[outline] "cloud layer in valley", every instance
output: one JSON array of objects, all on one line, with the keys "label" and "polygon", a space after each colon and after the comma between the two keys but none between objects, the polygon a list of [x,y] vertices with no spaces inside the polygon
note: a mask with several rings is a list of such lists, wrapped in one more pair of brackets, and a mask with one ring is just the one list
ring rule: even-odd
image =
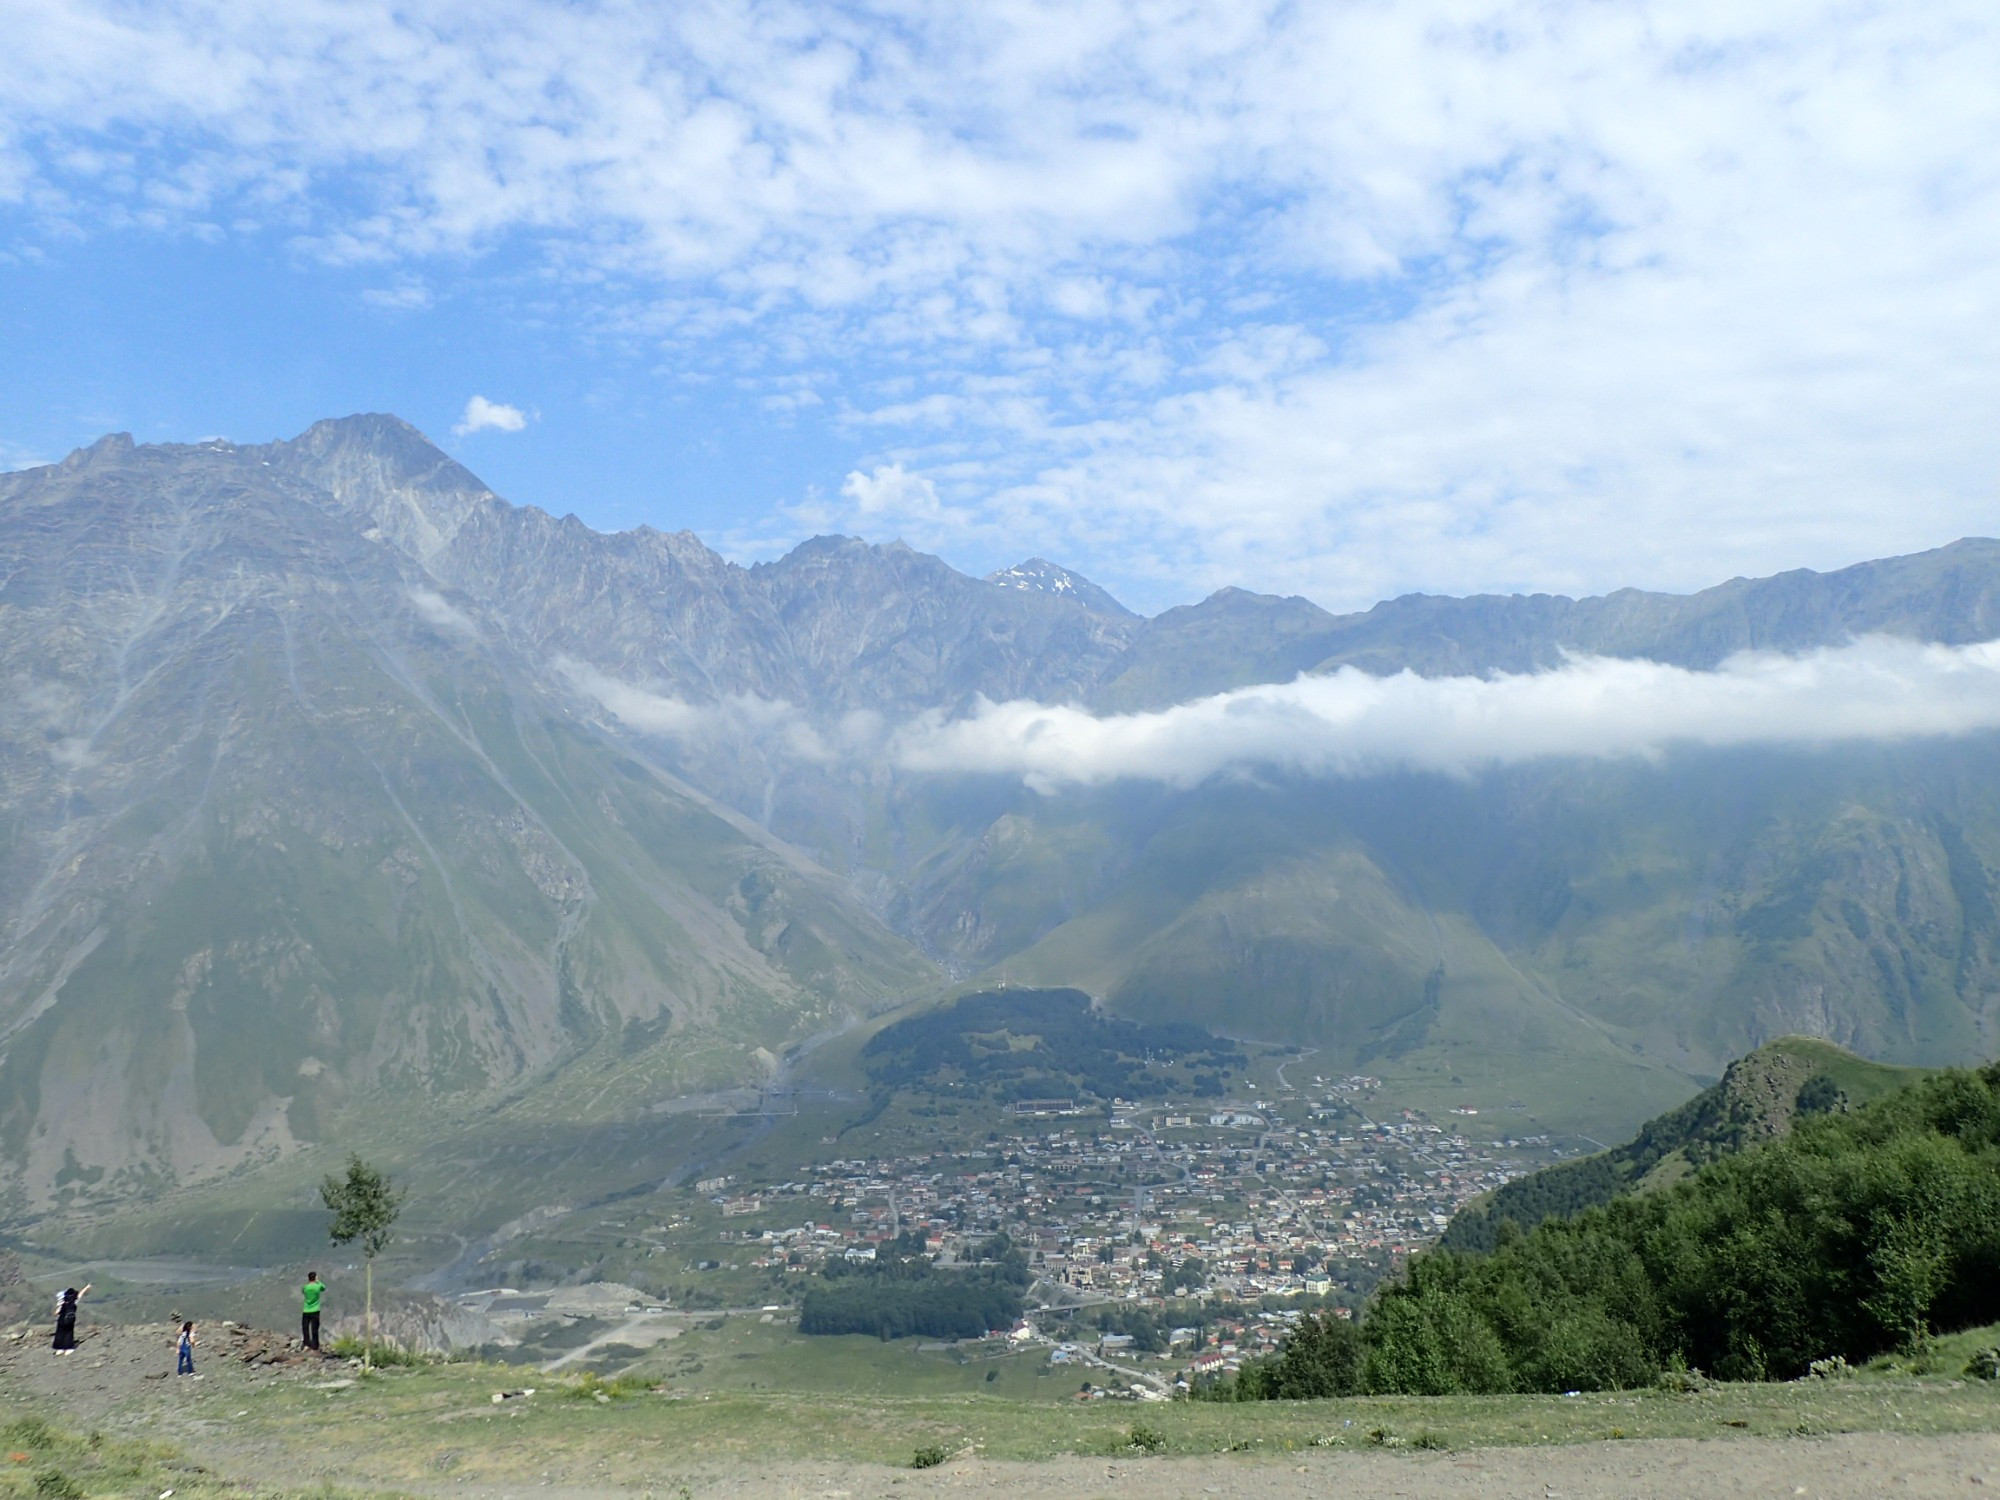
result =
[{"label": "cloud layer in valley", "polygon": [[2000,454],[2000,282],[1991,271],[2000,229],[2000,20],[1976,0],[1893,7],[1796,0],[1757,6],[1521,0],[1342,6],[1201,0],[1161,10],[1112,0],[545,6],[510,0],[272,5],[251,0],[0,0],[0,207],[52,247],[89,233],[277,237],[304,265],[380,268],[384,299],[418,319],[444,284],[511,250],[540,272],[509,282],[565,304],[589,338],[629,340],[818,432],[839,452],[810,500],[744,518],[746,547],[840,525],[994,561],[1058,555],[1147,607],[1237,582],[1354,606],[1406,589],[1672,587],[1911,549],[1988,528]]},{"label": "cloud layer in valley", "polygon": [[1231,691],[1154,712],[1098,716],[1080,707],[1020,701],[986,704],[960,718],[931,713],[894,727],[871,715],[850,716],[824,733],[793,705],[741,696],[702,706],[631,685],[573,662],[563,666],[572,683],[634,730],[678,739],[746,737],[820,764],[861,753],[918,774],[1003,775],[1050,793],[1130,778],[1187,788],[1221,774],[1264,772],[1345,778],[1409,770],[1460,776],[1495,766],[1561,757],[1651,759],[1685,747],[1812,747],[1960,735],[2000,728],[2000,642],[1954,647],[1872,636],[1842,647],[1801,654],[1743,653],[1706,672],[1637,659],[1579,657],[1546,672],[1485,677],[1372,676],[1355,669]]},{"label": "cloud layer in valley", "polygon": [[1544,673],[1474,677],[1371,676],[1355,669],[1229,692],[1157,712],[1097,717],[1078,708],[1019,702],[986,705],[964,719],[925,719],[903,729],[895,739],[896,760],[911,771],[1016,774],[1041,791],[1135,777],[1185,787],[1229,771],[1267,769],[1308,775],[1351,776],[1406,770],[1462,775],[1486,767],[1554,757],[1653,758],[1678,747],[1811,746],[1953,735],[2000,728],[2000,642],[1952,648],[1880,637],[1797,656],[1745,652],[1707,673],[1643,660],[1583,657]]},{"label": "cloud layer in valley", "polygon": [[790,703],[749,694],[732,694],[707,702],[693,702],[675,694],[621,680],[575,659],[561,658],[554,663],[557,672],[577,691],[597,703],[630,729],[646,735],[702,745],[755,744],[771,754],[819,765],[882,740],[880,716],[858,711],[823,729]]}]

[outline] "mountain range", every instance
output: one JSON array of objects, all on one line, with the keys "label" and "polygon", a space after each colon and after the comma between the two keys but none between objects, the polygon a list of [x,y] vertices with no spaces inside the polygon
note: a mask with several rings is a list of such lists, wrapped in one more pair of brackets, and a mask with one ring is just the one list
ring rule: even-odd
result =
[{"label": "mountain range", "polygon": [[948,722],[1013,699],[1129,716],[1306,674],[1487,678],[1604,656],[1706,670],[1743,651],[1805,652],[1873,633],[1957,646],[2000,638],[2000,543],[1980,540],[1836,571],[1731,581],[1695,595],[1404,597],[1352,616],[1238,588],[1144,619],[1084,578],[1042,558],[978,579],[907,547],[820,536],[774,562],[739,567],[687,533],[604,532],[504,500],[403,421],[361,415],[273,444],[140,445],[113,435],[55,465],[0,477],[0,1192],[14,1209],[111,1201],[270,1162],[328,1138],[362,1101],[430,1102],[549,1090],[567,1116],[618,1120],[672,1097],[768,1077],[801,1042],[981,980],[1080,986],[1114,1011],[1292,1045],[1605,1133],[1631,1128],[1768,1038],[1801,1031],[1885,1060],[1931,1064],[1987,1056],[2000,1012],[2000,805],[1992,733],[1795,748],[1680,749],[1657,758],[1544,757],[1457,774],[1216,774],[1189,786],[1127,777],[1057,790],[1007,775],[910,764],[887,750],[899,725]]}]

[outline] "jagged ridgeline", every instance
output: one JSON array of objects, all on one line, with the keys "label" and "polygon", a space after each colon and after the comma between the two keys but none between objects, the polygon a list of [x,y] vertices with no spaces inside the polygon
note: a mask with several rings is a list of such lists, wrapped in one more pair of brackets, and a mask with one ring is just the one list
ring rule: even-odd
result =
[{"label": "jagged ridgeline", "polygon": [[[1149,711],[1304,673],[1479,675],[1558,668],[1578,652],[1706,670],[1738,651],[1834,648],[1870,632],[1954,645],[2000,639],[2000,543],[1971,539],[1917,556],[1724,584],[1688,597],[1625,590],[1602,598],[1406,596],[1351,615],[1234,588],[1148,619],[1045,559],[975,578],[906,546],[819,536],[773,562],[736,566],[687,533],[612,533],[504,500],[405,422],[361,415],[267,445],[98,443],[50,466],[0,476],[0,1205],[26,1213],[148,1200],[345,1139],[359,1123],[436,1155],[440,1108],[462,1123],[463,1161],[495,1160],[491,1108],[584,1131],[658,1121],[661,1100],[765,1083],[811,1042],[963,985],[1076,988],[1099,998],[1098,1017],[1313,1048],[1316,1072],[1395,1070],[1419,1106],[1518,1107],[1524,1126],[1621,1136],[1768,1038],[1805,1031],[1899,1064],[1969,1061],[2000,1025],[2000,782],[1992,733],[1817,749],[1677,750],[1656,760],[1551,758],[1463,775],[1218,775],[1192,787],[1136,777],[1065,788],[896,760],[899,730],[1023,699],[1102,715]],[[1226,1073],[1221,1056],[1084,1028],[1080,1068],[1046,1077],[964,1042],[946,1071],[968,1087],[1136,1096]]]},{"label": "jagged ridgeline", "polygon": [[1503,1224],[1529,1231],[1548,1218],[1569,1217],[1628,1193],[1670,1186],[1701,1165],[1755,1144],[1784,1137],[1797,1117],[1849,1110],[1884,1096],[1922,1076],[1922,1071],[1870,1062],[1821,1040],[1784,1037],[1732,1063],[1721,1080],[1683,1105],[1646,1123],[1631,1141],[1593,1155],[1558,1164],[1509,1183],[1458,1211],[1441,1240],[1450,1249],[1488,1251],[1494,1248]]},{"label": "jagged ridgeline", "polygon": [[1235,1044],[1189,1023],[1143,1023],[1100,1012],[1083,991],[1007,989],[972,994],[933,1010],[899,1020],[872,1037],[862,1050],[862,1065],[876,1088],[980,1095],[1005,1104],[1035,1099],[1068,1102],[1222,1095],[1227,1071],[1248,1061]]}]

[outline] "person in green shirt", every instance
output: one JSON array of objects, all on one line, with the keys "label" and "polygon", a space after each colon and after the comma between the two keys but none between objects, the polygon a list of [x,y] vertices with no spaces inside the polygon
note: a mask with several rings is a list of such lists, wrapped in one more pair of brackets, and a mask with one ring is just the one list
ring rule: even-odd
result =
[{"label": "person in green shirt", "polygon": [[316,1271],[309,1271],[307,1281],[301,1289],[302,1297],[302,1341],[306,1350],[318,1352],[320,1348],[321,1303],[325,1288]]}]

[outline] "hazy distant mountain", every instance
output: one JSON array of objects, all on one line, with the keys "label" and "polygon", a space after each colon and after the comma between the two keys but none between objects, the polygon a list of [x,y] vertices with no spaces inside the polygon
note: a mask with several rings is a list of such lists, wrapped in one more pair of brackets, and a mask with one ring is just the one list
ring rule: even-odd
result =
[{"label": "hazy distant mountain", "polygon": [[1426,675],[1538,670],[1579,651],[1707,667],[1742,648],[1803,649],[1874,631],[1954,643],[2000,637],[2000,542],[1977,541],[1837,572],[1735,581],[1694,596],[1403,598],[1350,617],[1237,589],[1143,620],[1084,578],[1038,558],[980,580],[907,548],[825,536],[758,567],[734,566],[685,533],[605,533],[503,501],[404,422],[375,415],[321,423],[290,443],[142,447],[117,437],[0,485],[0,1160],[24,1194],[123,1192],[285,1152],[360,1097],[418,1100],[560,1081],[564,1106],[612,1119],[681,1089],[755,1076],[788,1041],[973,973],[1085,986],[1116,1007],[1319,1048],[1327,1060],[1507,1091],[1544,1116],[1627,1128],[1761,1040],[1804,1031],[1892,1060],[1945,1061],[1990,1051],[2000,992],[2000,795],[1992,736],[1817,752],[1679,752],[1662,763],[1545,762],[1470,777],[1226,778],[1183,792],[1139,782],[1045,796],[1007,778],[903,771],[881,747],[896,724],[1015,698],[1127,712],[1343,666]]},{"label": "hazy distant mountain", "polygon": [[376,539],[268,452],[217,445],[141,448],[110,438],[60,465],[0,479],[0,716],[0,1037],[0,1149],[30,1188],[133,1189],[268,1156],[321,1135],[332,1112],[373,1090],[413,1097],[491,1087],[597,1050],[632,1059],[603,1102],[610,1109],[738,1075],[748,1052],[918,989],[934,970],[827,873],[571,719],[469,601],[447,602],[416,559]]}]

